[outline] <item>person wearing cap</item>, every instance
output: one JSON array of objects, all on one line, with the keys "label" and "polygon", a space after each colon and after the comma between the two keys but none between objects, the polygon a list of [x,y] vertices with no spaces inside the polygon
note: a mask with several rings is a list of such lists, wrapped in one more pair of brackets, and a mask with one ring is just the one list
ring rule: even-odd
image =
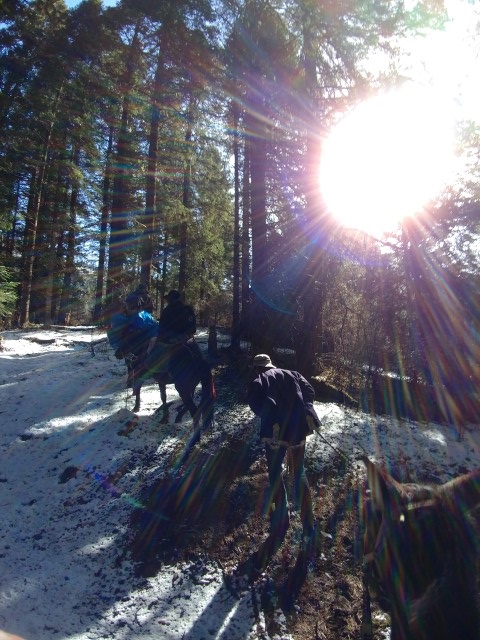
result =
[{"label": "person wearing cap", "polygon": [[201,357],[200,349],[193,339],[196,329],[196,319],[193,307],[182,302],[180,291],[172,290],[162,297],[168,302],[158,318],[158,330],[155,339],[149,343],[146,356],[149,369],[158,370],[158,363],[163,362],[162,367],[168,369],[172,366],[181,369],[185,363],[182,357],[175,358],[176,346],[187,344],[191,352],[197,356]]},{"label": "person wearing cap", "polygon": [[276,367],[267,354],[257,354],[253,360],[254,377],[247,387],[247,401],[251,409],[260,419],[260,439],[264,443],[270,487],[269,509],[270,513],[270,535],[281,541],[289,525],[287,495],[282,472],[282,467],[287,451],[294,478],[296,504],[299,505],[305,544],[311,544],[314,536],[314,520],[310,487],[305,473],[304,460],[306,436],[319,428],[320,422],[313,405],[315,393],[313,387],[299,372]]},{"label": "person wearing cap", "polygon": [[141,309],[151,314],[153,313],[153,302],[149,292],[148,286],[144,283],[140,283],[135,291],[139,294]]},{"label": "person wearing cap", "polygon": [[153,303],[151,298],[149,292],[147,285],[143,283],[140,283],[135,290],[129,293],[124,303],[131,308],[136,306],[138,311],[146,311],[151,314],[153,313]]},{"label": "person wearing cap", "polygon": [[143,382],[149,376],[145,365],[147,356],[151,348],[155,343],[158,330],[158,323],[150,313],[139,306],[137,298],[130,293],[123,304],[123,313],[114,314],[111,319],[111,325],[107,333],[108,340],[115,352],[115,358],[120,359],[124,358],[127,366],[127,387],[131,388],[137,399],[133,411],[138,411],[140,407],[139,402],[139,392]]},{"label": "person wearing cap", "polygon": [[183,343],[192,338],[196,331],[196,320],[194,311],[192,307],[182,302],[180,292],[176,290],[172,290],[163,297],[167,302],[166,306],[162,311],[159,320],[158,337],[158,341],[167,344],[178,344]]}]

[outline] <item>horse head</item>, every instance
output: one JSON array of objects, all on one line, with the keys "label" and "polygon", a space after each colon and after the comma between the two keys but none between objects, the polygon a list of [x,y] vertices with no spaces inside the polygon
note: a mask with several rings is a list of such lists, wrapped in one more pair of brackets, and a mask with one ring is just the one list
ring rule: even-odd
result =
[{"label": "horse head", "polygon": [[480,620],[477,601],[477,533],[471,512],[480,500],[480,469],[439,486],[400,483],[365,457],[363,461],[367,468],[367,482],[372,496],[364,511],[364,558],[389,610],[391,617],[391,640],[445,640],[449,639],[476,640],[480,638]]}]

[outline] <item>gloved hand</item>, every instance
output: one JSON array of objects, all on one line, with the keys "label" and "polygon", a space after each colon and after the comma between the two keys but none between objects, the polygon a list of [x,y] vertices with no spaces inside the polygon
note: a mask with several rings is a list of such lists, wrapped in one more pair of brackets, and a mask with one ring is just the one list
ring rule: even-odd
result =
[{"label": "gloved hand", "polygon": [[313,433],[319,430],[320,426],[320,421],[314,419],[314,417],[310,415],[307,415],[306,418],[309,433]]},{"label": "gloved hand", "polygon": [[123,353],[122,353],[121,349],[117,349],[114,354],[117,359],[123,359],[124,357]]}]

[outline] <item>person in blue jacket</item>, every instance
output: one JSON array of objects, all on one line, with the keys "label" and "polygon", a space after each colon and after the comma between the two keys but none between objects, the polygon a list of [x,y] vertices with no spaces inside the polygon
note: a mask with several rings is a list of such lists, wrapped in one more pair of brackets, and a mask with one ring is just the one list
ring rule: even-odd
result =
[{"label": "person in blue jacket", "polygon": [[260,439],[264,443],[270,487],[270,535],[282,540],[289,525],[287,497],[282,471],[283,462],[288,451],[293,474],[296,503],[299,505],[305,543],[309,544],[313,537],[315,528],[310,487],[305,473],[304,460],[306,436],[319,428],[320,422],[313,405],[315,394],[313,387],[299,372],[275,367],[268,354],[257,354],[253,361],[254,376],[247,388],[247,401],[251,409],[260,419]]},{"label": "person in blue jacket", "polygon": [[158,323],[148,311],[140,309],[136,300],[127,296],[122,313],[115,314],[111,319],[111,326],[107,334],[110,344],[115,351],[115,356],[119,359],[124,358],[127,365],[128,374],[127,381],[127,386],[132,388],[134,395],[139,390],[144,380],[152,374],[145,369],[145,361],[149,351],[156,340],[158,331]]}]

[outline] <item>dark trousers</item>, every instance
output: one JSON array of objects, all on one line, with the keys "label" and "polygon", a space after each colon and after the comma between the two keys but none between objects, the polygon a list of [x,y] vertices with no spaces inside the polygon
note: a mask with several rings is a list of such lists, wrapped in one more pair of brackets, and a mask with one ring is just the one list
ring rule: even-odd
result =
[{"label": "dark trousers", "polygon": [[[284,532],[288,526],[287,494],[282,471],[282,465],[287,451],[286,447],[271,448],[269,444],[265,444],[265,449],[270,487],[270,498],[269,503],[270,511],[275,503],[275,510],[271,512],[271,533]],[[304,466],[305,444],[289,448],[288,462],[290,466],[293,477],[295,504],[300,507],[300,512],[304,535],[310,535],[313,531],[314,521],[311,494],[309,485]]]}]

